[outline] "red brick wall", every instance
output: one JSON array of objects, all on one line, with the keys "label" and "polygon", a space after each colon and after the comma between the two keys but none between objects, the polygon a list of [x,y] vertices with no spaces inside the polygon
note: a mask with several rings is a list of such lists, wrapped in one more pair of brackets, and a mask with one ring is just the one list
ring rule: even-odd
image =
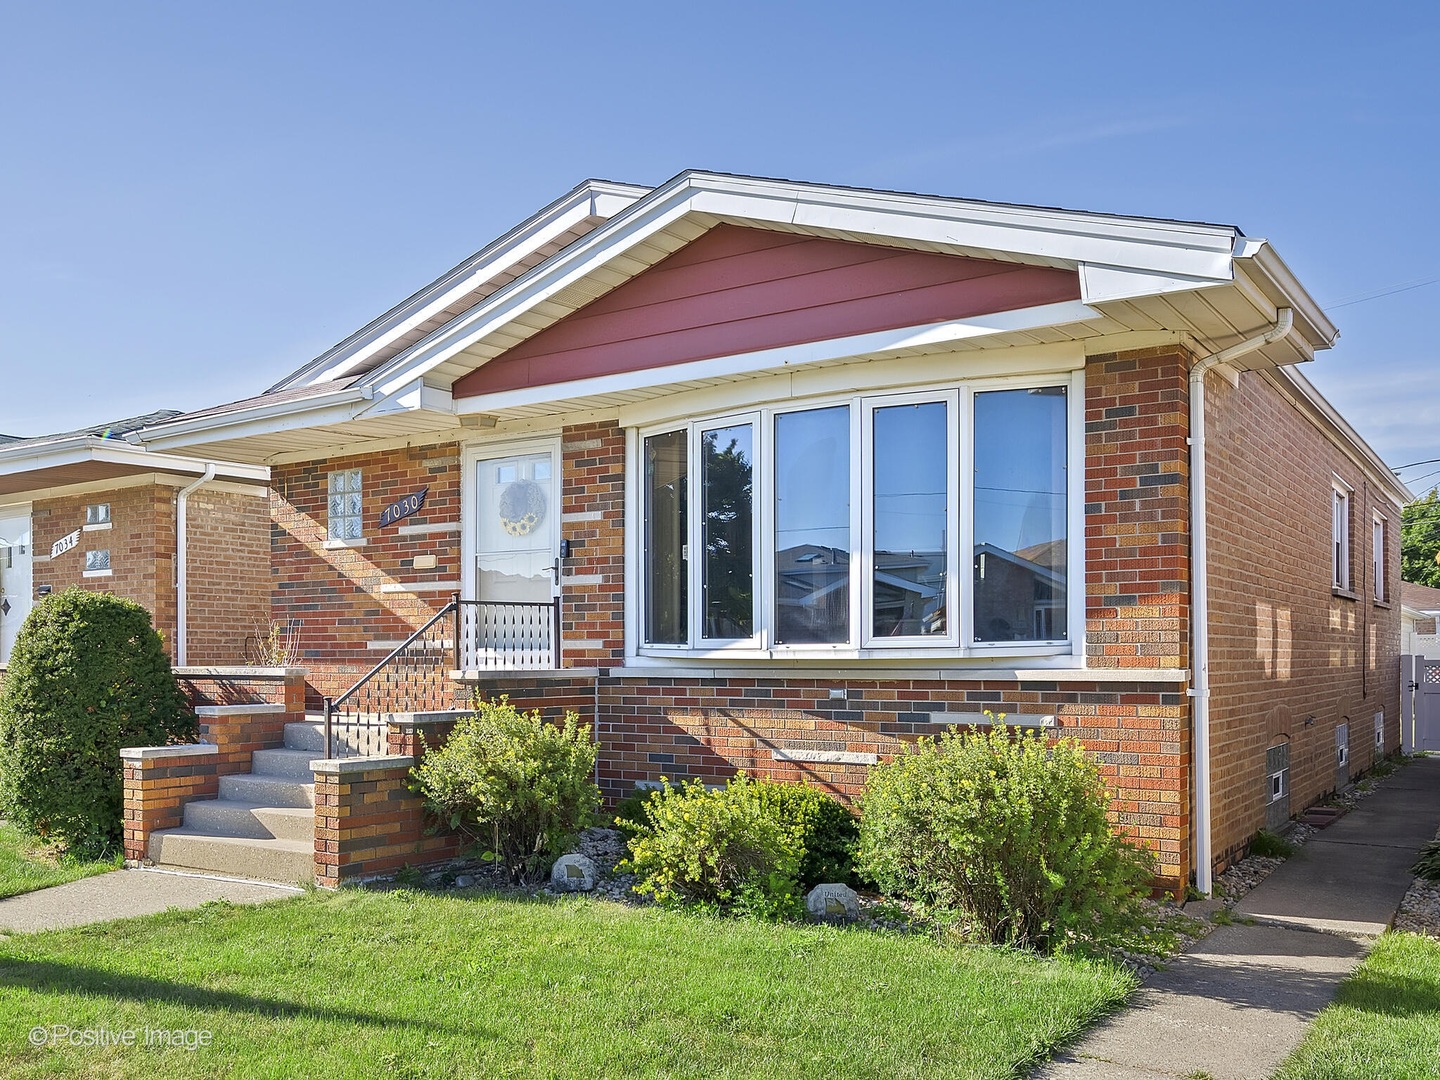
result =
[{"label": "red brick wall", "polygon": [[268,501],[264,494],[249,495],[231,491],[201,488],[188,497],[187,528],[187,662],[192,665],[236,665],[256,662],[253,639],[267,630],[270,613],[270,530]]},{"label": "red brick wall", "polygon": [[[1290,747],[1291,812],[1297,812],[1337,786],[1335,731],[1348,716],[1352,776],[1371,766],[1376,712],[1385,712],[1387,751],[1399,748],[1399,606],[1375,603],[1371,567],[1371,523],[1374,510],[1387,516],[1391,596],[1398,587],[1399,513],[1371,481],[1265,375],[1244,373],[1238,388],[1214,373],[1207,380],[1207,459],[1210,491],[1211,715],[1214,773],[1214,850],[1222,861],[1265,824],[1268,789],[1264,750],[1287,741]],[[1351,484],[1351,598],[1332,595],[1331,505],[1334,475]]]},{"label": "red brick wall", "polygon": [[[177,487],[163,484],[147,484],[37,502],[32,510],[36,552],[47,553],[54,542],[84,524],[86,504],[110,503],[111,528],[83,531],[77,547],[50,560],[35,560],[34,586],[49,585],[56,593],[71,586],[123,596],[145,606],[173,657],[177,614],[175,572]],[[200,489],[189,499],[189,664],[243,664],[246,639],[268,612],[269,563],[267,507],[264,495]],[[84,577],[85,551],[100,549],[111,552],[110,576]]]},{"label": "red brick wall", "polygon": [[[387,591],[385,585],[459,582],[461,573],[459,449],[455,444],[414,447],[277,467],[272,472],[272,619],[296,624],[301,654],[298,663],[308,668],[314,697],[339,695],[385,656],[385,651],[366,648],[368,641],[402,641],[449,601],[449,591]],[[327,550],[329,472],[344,469],[362,470],[365,546]],[[382,530],[375,524],[386,505],[428,486],[429,492],[422,510]],[[455,525],[457,530],[418,534],[402,533],[398,526]],[[412,564],[417,555],[437,555],[437,568],[417,571]]]},{"label": "red brick wall", "polygon": [[[120,595],[147,607],[168,651],[173,650],[175,630],[174,581],[174,489],[151,484],[35,502],[32,511],[35,551],[48,554],[54,542],[84,525],[86,504],[110,503],[111,528],[82,532],[79,545],[51,560],[35,559],[33,577],[36,588],[47,584],[57,593],[71,586]],[[110,550],[111,575],[100,577],[84,577],[86,551]]]}]

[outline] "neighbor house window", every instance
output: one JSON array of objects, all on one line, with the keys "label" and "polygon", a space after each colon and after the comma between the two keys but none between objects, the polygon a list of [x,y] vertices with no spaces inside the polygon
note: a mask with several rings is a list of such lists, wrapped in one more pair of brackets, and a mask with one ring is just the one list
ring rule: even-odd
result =
[{"label": "neighbor house window", "polygon": [[[804,408],[775,407],[681,424],[640,438],[641,584],[639,611],[643,645],[663,648],[866,649],[1060,647],[1069,640],[1068,584],[1071,505],[1069,382],[1060,385],[945,388],[927,392],[849,396]],[[973,567],[962,574],[967,551],[973,551]]]},{"label": "neighbor house window", "polygon": [[109,502],[85,505],[85,527],[91,529],[96,529],[110,524],[111,518]]},{"label": "neighbor house window", "polygon": [[111,573],[111,552],[107,549],[86,551],[84,571],[86,575],[102,576]]},{"label": "neighbor house window", "polygon": [[1386,601],[1386,523],[1383,517],[1375,515],[1372,525],[1372,575],[1375,600],[1382,602]]},{"label": "neighbor house window", "polygon": [[341,541],[361,539],[363,532],[361,470],[354,469],[330,472],[328,479],[328,539]]},{"label": "neighbor house window", "polygon": [[1333,489],[1332,526],[1333,588],[1347,592],[1350,588],[1350,557],[1349,548],[1350,526],[1350,499],[1349,490],[1343,488],[1337,483]]}]

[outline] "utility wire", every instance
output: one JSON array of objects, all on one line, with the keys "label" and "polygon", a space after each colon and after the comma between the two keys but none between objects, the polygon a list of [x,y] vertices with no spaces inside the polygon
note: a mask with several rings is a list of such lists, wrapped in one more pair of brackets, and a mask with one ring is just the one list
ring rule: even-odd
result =
[{"label": "utility wire", "polygon": [[1326,308],[1332,310],[1357,304],[1434,284],[1440,282],[1440,278],[1429,278],[1391,285],[1370,293],[1354,294],[1338,301],[1321,305]]}]

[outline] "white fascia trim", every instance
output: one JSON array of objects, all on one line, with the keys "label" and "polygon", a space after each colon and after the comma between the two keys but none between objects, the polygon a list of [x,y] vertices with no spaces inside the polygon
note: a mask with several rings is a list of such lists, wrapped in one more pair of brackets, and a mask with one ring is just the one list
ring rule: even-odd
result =
[{"label": "white fascia trim", "polygon": [[1276,306],[1288,306],[1293,309],[1296,321],[1305,339],[1314,350],[1332,348],[1339,336],[1339,331],[1268,241],[1258,238],[1241,238],[1236,242],[1235,257],[1238,268],[1249,275]]},{"label": "white fascia trim", "polygon": [[1397,477],[1364,439],[1304,375],[1293,366],[1270,368],[1265,373],[1275,379],[1282,390],[1306,404],[1319,419],[1318,427],[1343,451],[1347,453],[1366,473],[1373,484],[1384,490],[1397,507],[1401,507],[1417,498],[1412,491]]},{"label": "white fascia trim", "polygon": [[269,392],[342,378],[380,349],[384,348],[485,281],[548,244],[590,216],[609,218],[636,202],[652,189],[591,179],[576,187],[360,330],[270,388]]},{"label": "white fascia trim", "polygon": [[461,398],[453,402],[457,413],[486,413],[558,400],[620,392],[678,382],[780,370],[831,360],[865,356],[924,346],[934,346],[996,334],[1100,319],[1100,313],[1078,301],[1066,301],[965,320],[915,326],[763,350],[636,371]]},{"label": "white fascia trim", "polygon": [[700,212],[717,218],[809,227],[941,245],[961,254],[1005,251],[1051,265],[1097,264],[1114,271],[1106,280],[1115,283],[1125,267],[1169,280],[1177,275],[1217,285],[1233,279],[1232,252],[1237,234],[1235,228],[967,202],[960,200],[841,189],[687,172],[658,188],[602,226],[507,285],[366,377],[386,393],[425,373],[685,215]]},{"label": "white fascia trim", "polygon": [[[37,447],[6,452],[0,450],[0,475],[12,475],[45,469],[95,462],[131,467],[148,472],[174,472],[203,474],[210,463],[196,458],[155,453],[114,439],[104,439],[97,436],[78,436]],[[230,479],[269,481],[269,467],[234,463],[215,463],[217,470]]]},{"label": "white fascia trim", "polygon": [[683,174],[670,183],[683,183],[695,191],[694,210],[725,217],[754,218],[810,227],[867,233],[880,237],[930,242],[975,251],[1001,251],[1071,265],[1086,263],[1187,275],[1220,281],[1231,277],[1231,257],[1237,231],[1234,227],[1005,204],[693,172]]},{"label": "white fascia trim", "polygon": [[343,423],[353,419],[361,405],[376,396],[370,386],[358,384],[351,387],[299,401],[262,403],[237,411],[187,420],[183,419],[146,428],[126,438],[156,450],[165,450],[172,447],[189,448],[199,444]]},{"label": "white fascia trim", "polygon": [[431,386],[419,378],[410,383],[374,401],[355,415],[356,419],[377,417],[406,412],[427,411],[453,416],[454,408],[452,396],[449,390]]}]

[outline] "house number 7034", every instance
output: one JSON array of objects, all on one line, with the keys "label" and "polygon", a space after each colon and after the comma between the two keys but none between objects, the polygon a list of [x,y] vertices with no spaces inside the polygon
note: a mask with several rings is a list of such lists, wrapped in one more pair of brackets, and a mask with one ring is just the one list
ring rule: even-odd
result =
[{"label": "house number 7034", "polygon": [[415,513],[423,506],[428,494],[428,486],[415,493],[406,496],[388,505],[382,512],[379,518],[379,527],[383,528]]}]

